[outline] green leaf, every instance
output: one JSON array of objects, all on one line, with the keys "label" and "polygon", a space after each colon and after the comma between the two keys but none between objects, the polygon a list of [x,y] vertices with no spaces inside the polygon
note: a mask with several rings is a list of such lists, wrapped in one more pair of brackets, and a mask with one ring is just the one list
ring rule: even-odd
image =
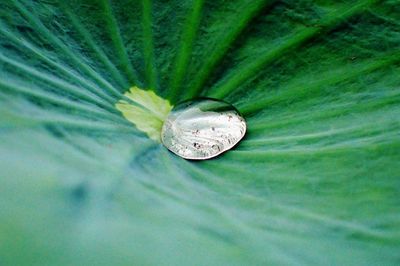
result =
[{"label": "green leaf", "polygon": [[140,130],[147,134],[152,139],[161,143],[161,138],[160,136],[162,125],[172,108],[169,102],[156,95],[153,91],[148,91],[142,90],[136,87],[133,87],[123,95],[130,99],[135,105],[125,100],[121,100],[114,106],[122,113],[125,118],[131,122]]},{"label": "green leaf", "polygon": [[[272,1],[268,0],[172,0],[168,1],[108,0],[10,0],[0,2],[0,265],[399,265],[400,257],[400,7],[398,0],[317,1],[301,0]],[[215,97],[233,104],[246,117],[248,133],[234,149],[213,160],[194,162],[177,157],[157,142],[162,122],[173,103],[199,96]]]}]

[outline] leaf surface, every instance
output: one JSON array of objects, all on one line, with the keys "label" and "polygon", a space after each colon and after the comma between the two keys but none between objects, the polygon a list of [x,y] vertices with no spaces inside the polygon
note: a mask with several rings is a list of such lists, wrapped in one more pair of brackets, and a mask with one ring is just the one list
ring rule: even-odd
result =
[{"label": "leaf surface", "polygon": [[[399,265],[400,256],[400,6],[397,0],[320,1],[296,0],[275,1],[253,0],[213,1],[191,0],[152,1],[124,0],[72,0],[0,1],[0,265],[332,265]],[[172,154],[155,141],[162,121],[171,106],[182,100],[199,96],[216,97],[232,103],[246,117],[248,133],[236,148],[213,160],[198,162],[187,161]]]}]

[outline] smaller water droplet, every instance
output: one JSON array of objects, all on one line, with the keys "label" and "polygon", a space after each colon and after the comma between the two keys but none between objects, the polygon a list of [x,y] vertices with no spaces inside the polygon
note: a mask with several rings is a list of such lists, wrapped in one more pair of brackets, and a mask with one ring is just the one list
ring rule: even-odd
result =
[{"label": "smaller water droplet", "polygon": [[232,105],[223,101],[206,98],[197,99],[183,102],[175,106],[169,114],[163,125],[161,135],[162,143],[172,152],[186,159],[200,160],[212,158],[232,148],[244,137],[246,130],[246,124],[244,119]]}]

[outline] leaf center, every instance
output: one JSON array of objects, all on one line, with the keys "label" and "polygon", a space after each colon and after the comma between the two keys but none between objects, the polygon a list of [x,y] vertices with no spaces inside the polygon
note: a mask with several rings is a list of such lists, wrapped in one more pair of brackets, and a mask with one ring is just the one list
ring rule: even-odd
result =
[{"label": "leaf center", "polygon": [[115,106],[129,122],[133,123],[136,127],[138,129],[148,135],[148,137],[158,142],[161,142],[160,135],[163,124],[166,118],[173,107],[168,100],[163,99],[152,91],[148,90],[144,90],[137,87],[132,87],[124,94],[124,98],[118,101]]}]

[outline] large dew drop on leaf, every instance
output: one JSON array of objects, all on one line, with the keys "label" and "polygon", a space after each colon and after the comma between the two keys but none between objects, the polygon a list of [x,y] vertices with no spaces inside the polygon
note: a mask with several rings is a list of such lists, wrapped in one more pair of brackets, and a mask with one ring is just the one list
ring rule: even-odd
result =
[{"label": "large dew drop on leaf", "polygon": [[223,101],[212,99],[203,99],[199,99],[186,101],[179,104],[171,111],[163,125],[161,136],[163,144],[170,150],[176,154],[184,158],[198,160],[212,158],[232,148],[244,137],[246,130],[246,124],[244,119],[233,106]]}]

